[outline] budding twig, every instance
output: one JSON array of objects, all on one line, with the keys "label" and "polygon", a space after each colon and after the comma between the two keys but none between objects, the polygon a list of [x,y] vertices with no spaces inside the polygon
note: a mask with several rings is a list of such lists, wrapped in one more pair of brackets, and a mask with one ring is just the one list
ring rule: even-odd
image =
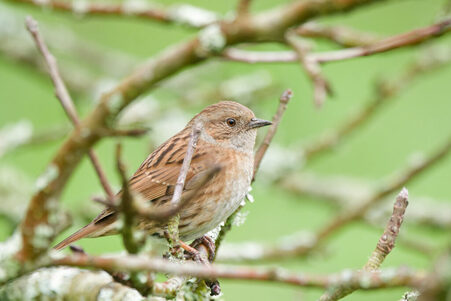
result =
[{"label": "budding twig", "polygon": [[[377,271],[387,255],[391,252],[394,247],[396,238],[397,238],[404,216],[408,203],[408,192],[406,188],[403,188],[397,197],[393,207],[393,212],[387,224],[383,234],[380,238],[374,251],[363,268],[364,271]],[[320,301],[333,301],[338,300],[350,294],[358,288],[348,286],[344,287],[337,286],[327,291],[321,296]]]}]

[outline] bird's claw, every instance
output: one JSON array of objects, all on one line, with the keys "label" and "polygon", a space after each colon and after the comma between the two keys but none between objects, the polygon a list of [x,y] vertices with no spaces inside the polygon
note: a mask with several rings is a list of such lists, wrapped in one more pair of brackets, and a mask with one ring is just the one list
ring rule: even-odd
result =
[{"label": "bird's claw", "polygon": [[213,261],[215,257],[215,243],[213,239],[206,235],[203,236],[193,241],[190,246],[196,249],[201,245],[205,246],[208,252],[208,258],[209,262],[213,262]]}]

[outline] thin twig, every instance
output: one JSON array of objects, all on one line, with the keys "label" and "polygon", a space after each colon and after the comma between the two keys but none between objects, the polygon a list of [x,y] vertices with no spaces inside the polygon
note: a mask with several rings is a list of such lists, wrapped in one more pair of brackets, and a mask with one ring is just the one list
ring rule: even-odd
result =
[{"label": "thin twig", "polygon": [[124,164],[121,159],[121,155],[122,149],[121,144],[117,144],[116,150],[116,154],[117,170],[120,176],[122,185],[122,189],[120,195],[121,200],[119,208],[122,215],[123,225],[121,229],[121,234],[124,245],[129,254],[136,254],[139,250],[139,245],[136,241],[134,235],[134,230],[136,213],[133,206],[134,198],[132,193],[129,188],[129,182],[126,173]]},{"label": "thin twig", "polygon": [[[407,189],[403,188],[397,197],[393,207],[393,212],[382,235],[379,240],[375,249],[363,268],[364,271],[377,271],[387,255],[391,252],[395,245],[396,239],[399,233],[400,228],[403,221],[405,212],[408,204],[408,193]],[[350,294],[358,288],[356,288],[349,286],[344,287],[340,286],[335,287],[330,289],[321,296],[320,301],[333,301],[338,300]]]},{"label": "thin twig", "polygon": [[[56,59],[50,52],[41,35],[38,28],[38,23],[31,16],[27,16],[26,21],[26,27],[31,34],[37,46],[44,58],[49,69],[49,73],[55,88],[55,93],[63,108],[69,118],[76,128],[79,128],[80,122],[72,100],[60,75]],[[105,173],[101,167],[98,158],[93,150],[91,148],[88,153],[88,154],[96,172],[99,178],[100,182],[108,197],[111,199],[115,196],[112,189],[108,181]],[[89,136],[92,133],[85,133]]]},{"label": "thin twig", "polygon": [[[433,38],[438,37],[447,33],[451,30],[451,19],[449,18],[432,25],[414,30],[387,38],[366,46],[350,48],[346,49],[307,54],[304,59],[318,63],[322,63],[345,60],[358,57],[367,56],[389,51],[395,49],[419,44],[427,41]],[[299,54],[294,51],[267,52],[249,51],[233,48],[229,48],[221,54],[225,59],[247,63],[269,63],[282,62],[287,63],[299,60]]]},{"label": "thin twig", "polygon": [[83,15],[100,15],[98,16],[107,15],[130,16],[135,16],[166,23],[171,21],[167,12],[161,9],[149,8],[145,9],[129,8],[125,5],[119,4],[112,4],[90,3],[84,4],[77,7],[75,1],[43,1],[39,2],[30,0],[15,0],[12,2],[19,2],[36,6],[50,8],[53,10],[65,12],[76,13]]},{"label": "thin twig", "polygon": [[[360,271],[353,271],[347,270],[342,273],[322,276],[303,273],[296,273],[280,268],[268,268],[264,269],[260,268],[240,266],[210,265],[208,266],[191,262],[177,263],[162,259],[131,255],[117,257],[83,256],[75,256],[77,255],[54,259],[50,265],[61,265],[96,268],[104,269],[108,271],[146,271],[168,273],[172,275],[183,275],[207,279],[217,278],[236,279],[242,279],[260,281],[278,282],[296,286],[327,288],[334,285],[344,285],[355,286],[364,290],[386,287],[391,287],[408,286],[415,287],[419,285],[428,275],[421,271],[414,271],[404,268],[381,270],[376,272]],[[360,279],[367,279],[364,283]]]},{"label": "thin twig", "polygon": [[294,29],[295,33],[304,37],[315,38],[321,38],[329,40],[335,43],[344,47],[349,47],[366,46],[375,43],[381,39],[372,33],[362,32],[355,29],[343,26],[328,26],[321,24],[312,21],[302,25]]},{"label": "thin twig", "polygon": [[254,162],[254,170],[253,174],[252,183],[255,179],[255,176],[260,166],[262,160],[278,128],[280,122],[290,100],[293,95],[291,89],[286,89],[281,95],[279,99],[279,105],[276,114],[273,116],[272,123],[269,129],[255,155]]},{"label": "thin twig", "polygon": [[[187,146],[186,154],[185,155],[179,174],[176,184],[174,188],[174,193],[171,200],[171,208],[181,208],[180,205],[183,191],[185,184],[186,179],[190,166],[191,162],[201,131],[201,124],[195,123],[192,129],[191,137]],[[179,216],[176,212],[168,221],[167,228],[167,239],[171,247],[178,243],[179,239]],[[177,253],[182,254],[172,247],[173,253]],[[178,250],[182,250],[179,247]]]},{"label": "thin twig", "polygon": [[246,17],[249,13],[249,9],[251,2],[251,0],[240,0],[238,1],[237,12],[237,18],[239,18]]},{"label": "thin twig", "polygon": [[141,217],[151,220],[160,221],[165,221],[171,217],[177,214],[189,201],[196,197],[200,190],[209,181],[221,170],[221,166],[213,166],[207,170],[203,176],[198,179],[198,186],[196,189],[190,190],[184,193],[180,201],[176,204],[167,209],[163,209],[155,208],[150,209],[146,206],[142,206],[139,202],[135,202],[134,205],[137,212]]},{"label": "thin twig", "polygon": [[174,192],[173,196],[171,200],[171,205],[176,206],[180,203],[183,190],[185,183],[186,177],[188,173],[191,162],[201,131],[201,126],[198,124],[194,124],[193,127],[190,140],[189,141],[186,152],[180,171],[176,184],[174,188]]},{"label": "thin twig", "polygon": [[321,107],[325,100],[328,94],[332,94],[330,85],[326,78],[323,76],[320,65],[317,61],[310,59],[310,51],[309,47],[302,41],[296,38],[294,33],[290,31],[286,36],[286,40],[289,45],[294,49],[300,62],[304,69],[307,75],[310,79],[313,85],[313,89],[314,101],[317,107]]}]

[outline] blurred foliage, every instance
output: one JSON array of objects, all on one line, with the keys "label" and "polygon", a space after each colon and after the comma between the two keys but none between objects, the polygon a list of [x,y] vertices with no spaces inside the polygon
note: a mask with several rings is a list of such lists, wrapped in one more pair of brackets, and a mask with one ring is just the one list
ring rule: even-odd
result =
[{"label": "blurred foliage", "polygon": [[[373,95],[376,78],[394,78],[410,60],[420,53],[420,46],[347,61],[327,64],[322,69],[333,86],[335,94],[319,111],[313,106],[311,85],[298,64],[258,64],[248,65],[217,60],[185,71],[160,89],[153,90],[151,96],[163,112],[177,107],[189,117],[205,105],[205,101],[182,98],[184,93],[196,95],[196,88],[215,90],[225,81],[234,77],[262,71],[269,75],[273,87],[253,99],[246,100],[259,117],[270,119],[277,106],[277,96],[285,88],[291,88],[295,95],[289,106],[275,139],[275,143],[293,149],[325,130],[338,124]],[[411,154],[431,151],[447,138],[451,128],[451,84],[451,68],[445,67],[418,80],[405,92],[385,106],[374,119],[333,151],[305,166],[305,170],[325,174],[337,174],[376,180],[404,166]],[[161,24],[141,19],[110,17],[83,17],[32,8],[28,6],[0,3],[0,10],[7,10],[19,15],[31,14],[48,28],[69,30],[87,41],[100,44],[106,52],[112,50],[125,53],[140,62],[171,45],[187,39],[196,31],[179,26]],[[273,241],[280,236],[304,229],[316,229],[337,213],[332,208],[313,198],[299,198],[273,185],[269,186],[257,178],[253,192],[256,202],[245,207],[249,214],[243,226],[234,228],[227,236],[226,241],[244,241],[248,240]],[[67,125],[68,121],[53,93],[53,88],[49,79],[25,64],[14,62],[0,52],[0,127],[22,120],[30,120],[35,131]],[[346,14],[318,19],[324,24],[345,25],[384,36],[431,24],[437,17],[445,1],[433,0],[426,1],[408,0],[375,4]],[[281,265],[298,271],[335,272],[347,268],[358,268],[364,265],[382,232],[362,223],[352,223],[330,241],[325,250],[306,259],[285,260]],[[315,300],[322,292],[318,290],[296,288],[279,285],[226,280],[221,282],[226,300],[245,300],[251,298],[262,300]],[[84,160],[73,176],[62,197],[63,206],[75,215],[92,214],[90,197],[101,194],[101,188],[88,160]],[[32,181],[37,178],[60,145],[59,141],[19,149],[0,158],[0,167],[11,167],[25,174]],[[448,157],[409,185],[410,207],[415,206],[415,197],[422,196],[451,200],[451,158]],[[427,268],[433,259],[398,245],[386,260],[385,267],[403,265],[419,268]],[[124,156],[130,174],[151,151],[147,139],[123,139]],[[426,241],[441,247],[449,238],[449,234],[433,229],[404,225],[401,232],[420,241]],[[106,139],[95,147],[111,181],[117,185],[119,179],[114,166],[114,140]],[[87,251],[96,254],[120,250],[122,246],[117,236],[79,242]],[[397,300],[402,296],[403,288],[370,292],[356,292],[345,300]],[[222,13],[234,10],[235,2],[198,0],[186,2]],[[95,99],[89,94],[76,94],[78,111],[83,115],[92,108]],[[177,127],[166,130],[164,126],[155,126],[152,135],[167,138],[184,124],[177,123]],[[282,1],[253,1],[252,12],[272,7]],[[188,79],[192,85],[181,91],[169,88],[172,81],[182,81]],[[7,222],[0,218],[0,239],[4,239],[10,232]],[[450,36],[429,42],[451,47]],[[337,47],[326,42],[318,42],[317,49],[324,50]],[[83,64],[70,57],[57,58],[73,64]],[[85,222],[75,217],[75,224],[65,235]],[[280,48],[274,45],[263,45],[261,49]],[[125,76],[134,66],[119,71]],[[219,100],[212,97],[208,102],[212,103]],[[4,21],[0,14],[0,28]],[[176,1],[163,1],[166,5]]]}]

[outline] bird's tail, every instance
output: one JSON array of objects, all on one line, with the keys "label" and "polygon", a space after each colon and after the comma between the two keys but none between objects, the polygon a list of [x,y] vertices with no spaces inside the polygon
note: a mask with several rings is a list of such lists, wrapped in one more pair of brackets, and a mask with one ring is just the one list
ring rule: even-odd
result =
[{"label": "bird's tail", "polygon": [[59,250],[82,238],[87,237],[88,237],[93,233],[99,230],[99,226],[92,222],[77,231],[59,243],[54,247],[54,249]]}]

